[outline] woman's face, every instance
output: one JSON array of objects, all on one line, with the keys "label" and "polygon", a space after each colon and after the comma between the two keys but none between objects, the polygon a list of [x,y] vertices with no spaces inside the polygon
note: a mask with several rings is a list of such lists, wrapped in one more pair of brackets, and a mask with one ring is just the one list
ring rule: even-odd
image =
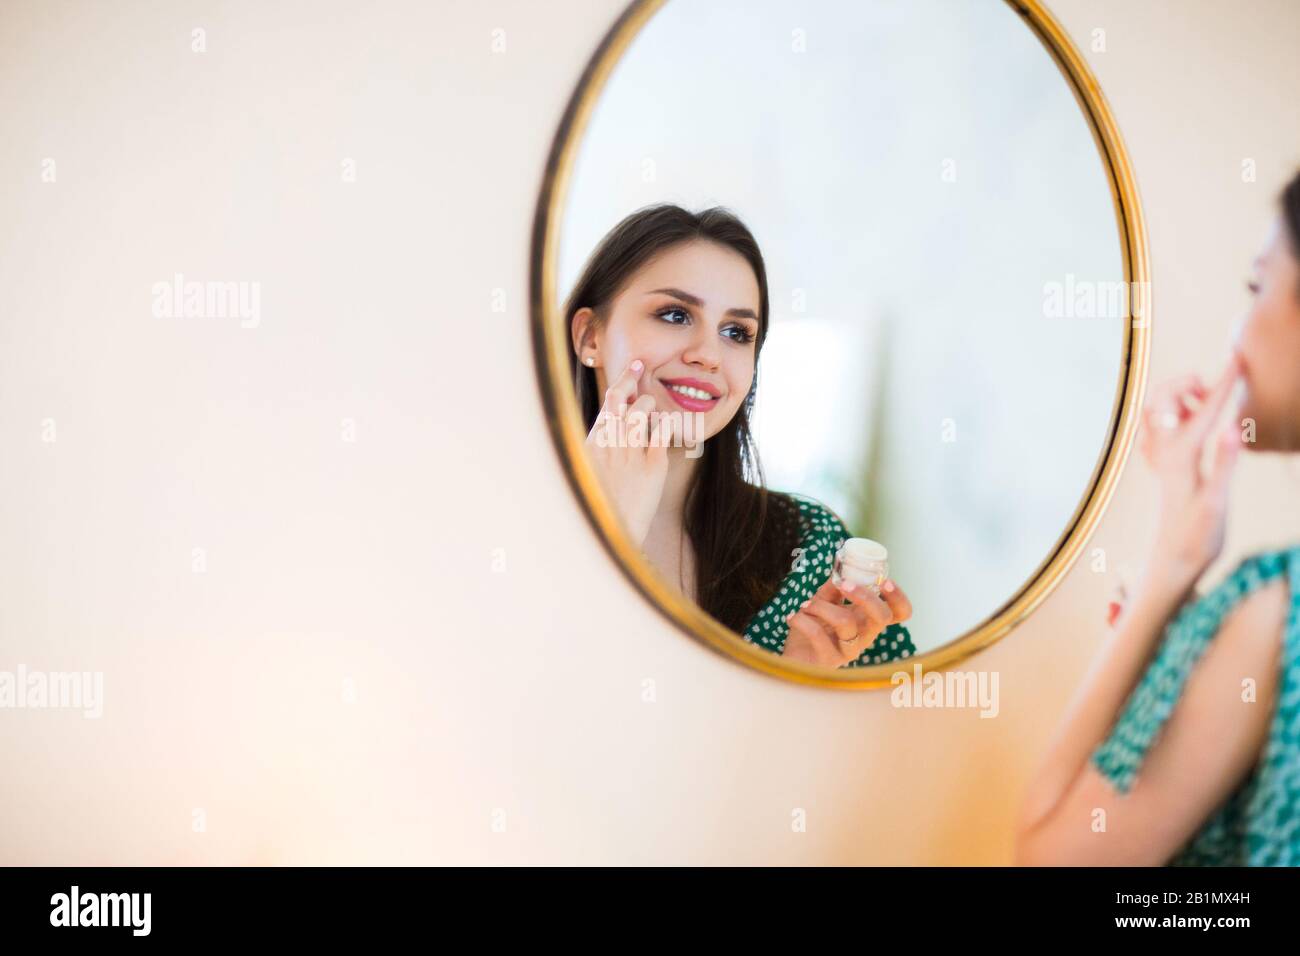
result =
[{"label": "woman's face", "polygon": [[1255,442],[1245,447],[1257,450],[1300,451],[1300,265],[1288,239],[1285,226],[1280,217],[1273,222],[1263,250],[1254,261],[1251,282],[1253,302],[1243,321],[1238,346],[1244,361],[1244,377],[1247,389],[1241,417],[1255,420]]},{"label": "woman's face", "polygon": [[[599,397],[635,358],[645,363],[638,385],[638,395],[651,394],[658,410],[679,412],[703,427],[699,433],[691,425],[690,437],[704,440],[718,433],[731,421],[750,390],[754,375],[760,296],[757,279],[747,260],[734,250],[704,239],[676,245],[659,254],[633,275],[611,304],[607,323],[595,331],[594,346]],[[715,397],[701,398],[701,390]],[[694,394],[680,392],[683,385]],[[590,310],[579,310],[578,319]]]}]

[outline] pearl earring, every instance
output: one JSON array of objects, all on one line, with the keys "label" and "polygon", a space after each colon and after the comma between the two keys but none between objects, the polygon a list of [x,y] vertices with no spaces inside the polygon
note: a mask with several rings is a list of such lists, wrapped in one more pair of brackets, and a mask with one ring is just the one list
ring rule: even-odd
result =
[{"label": "pearl earring", "polygon": [[591,356],[585,358],[585,363],[589,366],[594,366],[595,358]]}]

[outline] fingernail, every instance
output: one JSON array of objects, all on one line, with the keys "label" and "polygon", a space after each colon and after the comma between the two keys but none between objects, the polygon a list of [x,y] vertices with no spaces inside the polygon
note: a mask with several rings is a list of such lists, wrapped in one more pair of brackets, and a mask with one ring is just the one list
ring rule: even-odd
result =
[{"label": "fingernail", "polygon": [[639,372],[643,369],[643,364],[641,360],[637,359],[632,362],[630,368],[635,372]]},{"label": "fingernail", "polygon": [[800,607],[802,608],[806,607],[810,602],[810,599],[803,601]]},{"label": "fingernail", "polygon": [[894,583],[891,578],[885,582],[883,586],[883,590],[887,592],[892,592],[896,589]]},{"label": "fingernail", "polygon": [[856,586],[854,582],[846,580],[841,583],[840,590],[845,593],[852,592]]}]

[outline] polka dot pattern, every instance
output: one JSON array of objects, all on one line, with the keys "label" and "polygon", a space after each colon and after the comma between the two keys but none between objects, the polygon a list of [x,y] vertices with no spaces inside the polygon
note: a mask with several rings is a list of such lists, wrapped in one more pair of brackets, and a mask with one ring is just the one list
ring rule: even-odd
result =
[{"label": "polka dot pattern", "polygon": [[[789,494],[799,508],[800,543],[796,553],[791,555],[792,570],[781,583],[776,593],[755,615],[743,633],[744,640],[777,654],[782,653],[789,632],[785,617],[814,595],[830,577],[835,554],[842,542],[852,536],[834,513],[815,499],[803,495]],[[878,635],[875,641],[864,649],[859,657],[843,666],[861,667],[909,657],[917,653],[908,631],[903,624],[890,624]]]},{"label": "polka dot pattern", "polygon": [[1231,609],[1245,596],[1279,575],[1290,575],[1290,604],[1285,626],[1277,708],[1271,724],[1268,739],[1252,774],[1234,791],[1200,830],[1171,858],[1170,866],[1300,866],[1300,547],[1248,557],[1217,588],[1181,609],[1166,627],[1158,649],[1107,737],[1094,749],[1089,761],[1121,794],[1130,792],[1143,761],[1170,716],[1195,665]]}]

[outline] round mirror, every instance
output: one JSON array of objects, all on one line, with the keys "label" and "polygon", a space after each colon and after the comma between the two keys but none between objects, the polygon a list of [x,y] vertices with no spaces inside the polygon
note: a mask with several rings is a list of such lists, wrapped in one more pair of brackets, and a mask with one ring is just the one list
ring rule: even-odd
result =
[{"label": "round mirror", "polygon": [[767,672],[834,686],[885,686],[900,668],[947,666],[1005,634],[1043,599],[1077,557],[1107,500],[1135,428],[1149,329],[1145,242],[1133,180],[1115,124],[1081,55],[1041,5],[1027,0],[646,0],[630,6],[594,56],[561,123],[537,211],[532,290],[537,359],[548,413],[563,464],[604,543],[644,593],[694,637]]}]

